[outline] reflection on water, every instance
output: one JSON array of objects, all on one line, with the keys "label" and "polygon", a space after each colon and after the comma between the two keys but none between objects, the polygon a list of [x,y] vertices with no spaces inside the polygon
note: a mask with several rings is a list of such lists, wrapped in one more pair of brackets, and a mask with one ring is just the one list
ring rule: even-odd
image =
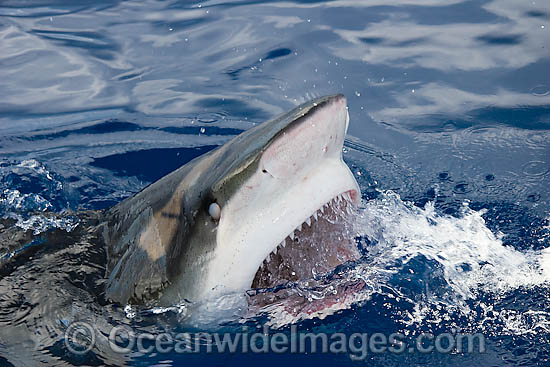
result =
[{"label": "reflection on water", "polygon": [[[320,94],[339,91],[349,96],[361,95],[351,103],[365,108],[377,120],[400,120],[400,124],[409,124],[408,118],[437,114],[461,116],[488,106],[509,109],[548,105],[550,85],[548,50],[550,7],[546,2],[519,3],[512,0],[499,0],[489,2],[455,1],[442,5],[438,2],[411,3],[398,1],[387,2],[337,1],[310,4],[261,2],[254,4],[207,2],[200,3],[132,2],[104,5],[62,3],[21,8],[9,3],[1,8],[2,76],[4,81],[2,112],[24,117],[40,114],[53,114],[111,108],[157,115],[175,115],[203,111],[217,102],[220,108],[234,116],[261,119],[307,97],[307,93]],[[233,104],[221,103],[231,97]]]},{"label": "reflection on water", "polygon": [[[199,154],[225,143],[228,139],[265,119],[316,96],[343,92],[348,97],[351,124],[344,154],[368,200],[365,215],[378,223],[364,226],[371,252],[387,247],[384,260],[393,261],[394,246],[408,254],[408,264],[399,264],[394,280],[403,281],[399,288],[384,282],[364,281],[373,287],[366,304],[328,318],[320,325],[336,329],[358,323],[373,332],[399,324],[394,316],[407,314],[415,320],[445,319],[433,304],[395,301],[399,293],[420,292],[420,298],[448,290],[444,287],[431,291],[415,287],[424,281],[437,282],[443,271],[457,270],[448,264],[452,256],[439,262],[433,249],[473,251],[484,263],[497,259],[496,273],[461,256],[470,268],[485,274],[501,274],[506,286],[516,284],[506,261],[521,259],[521,269],[532,269],[534,278],[548,271],[547,256],[540,250],[549,247],[548,222],[550,220],[550,1],[479,0],[481,1],[381,0],[296,1],[4,1],[0,4],[0,212],[10,223],[41,232],[44,228],[67,228],[75,224],[33,212],[107,208]],[[102,257],[85,246],[64,252],[43,262],[33,255],[45,250],[43,241],[30,242],[28,262],[17,263],[9,277],[2,272],[0,323],[17,325],[10,343],[0,337],[0,364],[7,363],[3,355],[22,363],[20,348],[32,347],[33,340],[43,346],[32,353],[79,365],[85,362],[68,358],[58,338],[52,336],[79,312],[107,325],[112,320],[128,323],[121,311],[90,301],[89,285],[66,285],[71,282],[61,268],[65,259],[78,283],[86,271],[98,273],[87,261],[79,274],[79,256]],[[494,322],[489,330],[498,336],[489,354],[472,362],[501,365],[503,362],[535,364],[550,353],[528,337],[514,341],[498,333],[525,332],[530,324],[547,336],[547,290],[544,282],[524,282],[504,295],[481,294],[467,306],[478,318],[468,319],[475,327],[500,318],[506,325],[500,331]],[[429,221],[453,224],[454,235],[448,248],[441,247],[441,226],[432,228]],[[40,297],[45,295],[28,284],[38,282],[54,292],[60,291],[45,306]],[[396,233],[392,215],[410,219],[414,225]],[[465,223],[472,217],[485,242],[479,243]],[[461,358],[430,361],[447,365],[463,364]],[[420,246],[417,252],[406,244],[412,232]],[[101,352],[85,363],[102,365]],[[385,230],[400,241],[376,237]],[[45,277],[33,273],[32,269],[50,269]],[[394,198],[391,190],[420,209]],[[415,278],[410,271],[421,271],[425,278]],[[44,306],[53,308],[44,321]],[[479,255],[485,247],[491,249],[487,257]],[[113,364],[123,364],[124,358],[110,360]],[[421,356],[408,364],[427,361]],[[391,357],[389,365],[404,361]],[[426,231],[419,231],[418,222],[426,225]],[[381,304],[398,310],[394,315]],[[380,282],[390,290],[379,290]]]}]

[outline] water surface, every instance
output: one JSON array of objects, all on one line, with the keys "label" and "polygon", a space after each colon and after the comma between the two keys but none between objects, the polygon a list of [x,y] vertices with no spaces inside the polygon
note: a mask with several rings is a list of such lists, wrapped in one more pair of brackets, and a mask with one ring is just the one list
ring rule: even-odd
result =
[{"label": "water surface", "polygon": [[[66,210],[100,209],[112,206],[187,161],[223,143],[239,133],[312,97],[336,93],[347,95],[351,123],[344,156],[364,191],[364,202],[357,219],[364,258],[353,270],[368,284],[356,301],[327,318],[295,322],[304,331],[388,333],[450,332],[457,329],[486,334],[487,353],[416,353],[369,355],[366,362],[373,365],[548,365],[550,313],[547,294],[550,270],[550,214],[550,4],[543,1],[350,1],[93,1],[4,1],[0,6],[0,213],[14,224],[41,233],[50,228],[73,229],[77,221]],[[174,312],[130,318],[122,308],[98,303],[86,275],[99,271],[85,267],[105,254],[68,246],[66,257],[43,260],[49,244],[38,241],[0,280],[0,365],[34,365],[39,361],[62,365],[161,365],[217,363],[301,363],[309,365],[357,364],[345,354],[130,355],[118,357],[99,349],[84,357],[72,355],[63,344],[63,332],[72,321],[93,318],[98,326],[123,322],[139,328],[177,329],[183,315]],[[265,318],[246,321],[251,328],[264,324]],[[62,213],[62,220],[34,212]],[[238,332],[240,325],[230,324],[230,332]],[[67,283],[66,273],[79,280]]]}]

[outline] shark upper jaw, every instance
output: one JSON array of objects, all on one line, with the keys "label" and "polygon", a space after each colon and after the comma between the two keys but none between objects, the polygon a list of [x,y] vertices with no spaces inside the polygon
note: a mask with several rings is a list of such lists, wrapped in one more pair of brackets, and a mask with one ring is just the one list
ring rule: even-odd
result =
[{"label": "shark upper jaw", "polygon": [[342,159],[342,150],[349,119],[345,97],[335,96],[307,114],[296,123],[285,128],[263,150],[255,170],[224,205],[221,210],[221,216],[216,231],[216,246],[206,266],[200,298],[217,295],[221,293],[246,291],[251,288],[257,273],[273,251],[299,228],[306,224],[317,216],[320,210],[328,204],[338,202],[342,199],[351,205],[356,205],[360,197],[360,190],[351,172]]}]

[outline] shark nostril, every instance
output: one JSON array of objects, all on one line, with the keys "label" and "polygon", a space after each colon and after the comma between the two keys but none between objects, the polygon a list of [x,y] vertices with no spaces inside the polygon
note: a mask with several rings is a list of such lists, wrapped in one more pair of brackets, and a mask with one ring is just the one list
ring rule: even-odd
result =
[{"label": "shark nostril", "polygon": [[209,214],[212,218],[212,219],[216,220],[216,221],[220,219],[221,215],[221,208],[217,203],[213,202],[214,203],[211,203],[208,210]]},{"label": "shark nostril", "polygon": [[267,170],[264,168],[263,170],[262,168],[262,173],[267,174],[272,177],[274,178],[273,174],[272,174]]}]

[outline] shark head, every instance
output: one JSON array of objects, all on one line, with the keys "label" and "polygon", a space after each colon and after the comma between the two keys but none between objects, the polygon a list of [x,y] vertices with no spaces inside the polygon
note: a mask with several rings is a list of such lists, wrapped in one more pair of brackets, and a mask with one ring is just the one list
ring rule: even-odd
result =
[{"label": "shark head", "polygon": [[183,299],[200,300],[228,292],[240,292],[252,288],[265,288],[325,272],[346,261],[357,257],[356,247],[341,236],[343,219],[358,202],[360,193],[358,185],[342,158],[342,149],[349,121],[345,97],[341,94],[316,99],[249,130],[217,149],[185,165],[109,211],[108,223],[104,232],[109,254],[107,296],[113,300],[124,302],[160,297],[161,303],[170,304]]}]

